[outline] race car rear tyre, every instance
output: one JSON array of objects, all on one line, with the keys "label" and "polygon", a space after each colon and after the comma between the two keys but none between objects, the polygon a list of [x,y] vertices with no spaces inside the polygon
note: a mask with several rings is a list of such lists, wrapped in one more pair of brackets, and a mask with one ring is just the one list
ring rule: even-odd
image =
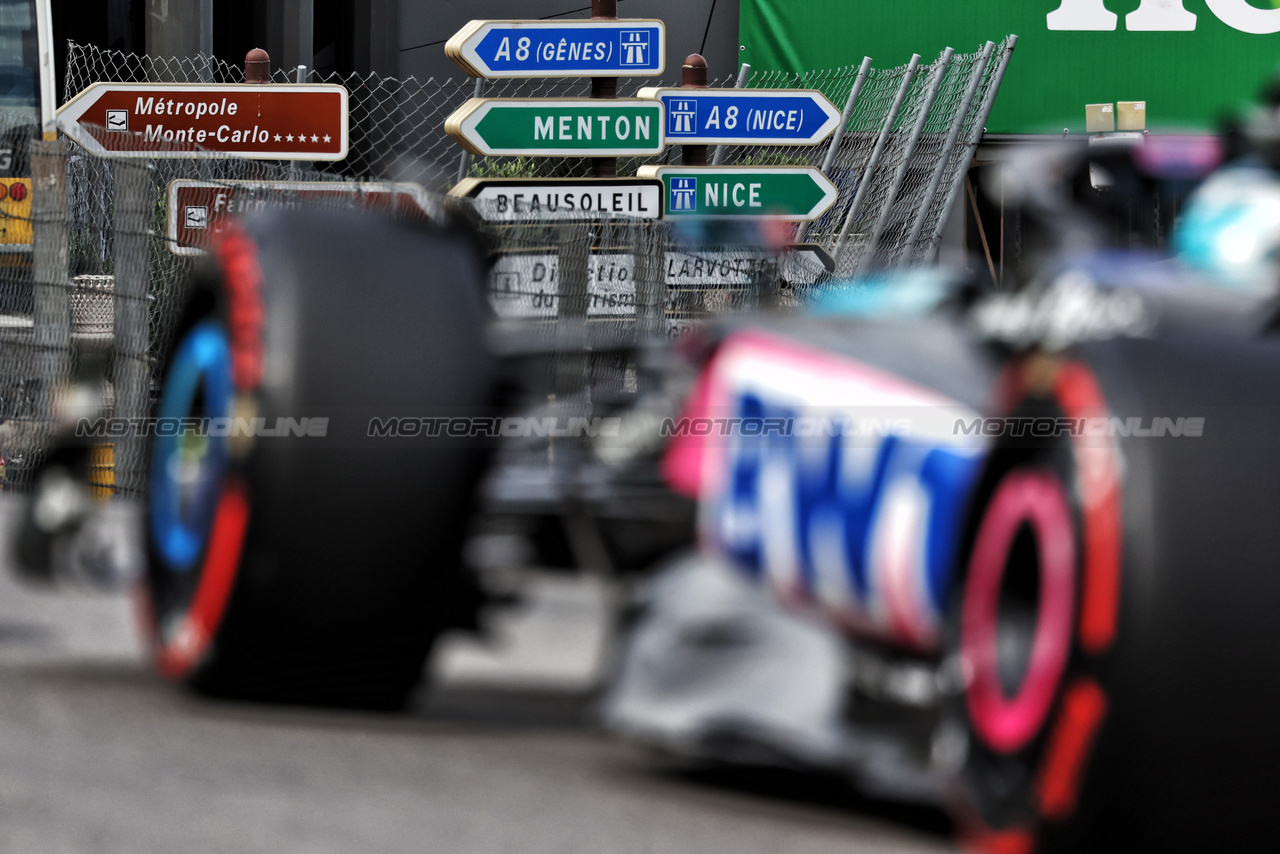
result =
[{"label": "race car rear tyre", "polygon": [[216,696],[281,702],[368,707],[398,707],[418,682],[433,641],[447,627],[473,624],[480,597],[460,558],[474,490],[488,455],[474,440],[376,437],[368,426],[373,418],[472,415],[488,403],[494,369],[481,344],[482,255],[467,235],[352,213],[278,212],[227,231],[214,254],[216,262],[197,278],[170,352],[158,407],[150,479],[148,543],[150,561],[141,601],[156,668],[163,676]]},{"label": "race car rear tyre", "polygon": [[966,849],[987,854],[1071,851],[1136,851],[1269,850],[1273,831],[1268,805],[1280,794],[1273,770],[1280,743],[1274,723],[1280,655],[1274,628],[1280,589],[1280,524],[1280,454],[1276,453],[1274,410],[1256,401],[1280,374],[1280,348],[1268,337],[1244,336],[1228,341],[1187,336],[1105,342],[1065,355],[1037,355],[1013,364],[1006,373],[1006,414],[1035,429],[998,439],[978,489],[951,648],[962,680],[954,714],[968,735],[950,800]]},{"label": "race car rear tyre", "polygon": [[[1060,435],[1038,438],[1028,436],[997,441],[976,493],[950,645],[964,685],[955,713],[967,732],[965,759],[950,797],[965,848],[990,854],[1024,854],[1049,848],[1046,829],[1056,833],[1076,815],[1082,780],[1108,709],[1108,696],[1101,686],[1100,667],[1114,634],[1120,533],[1117,518],[1118,463],[1113,442],[1103,439],[1083,441]],[[1093,376],[1082,365],[1061,367],[1048,391],[1019,389],[1007,415],[1013,419],[1044,419],[1045,424],[1102,412],[1105,405]]]}]

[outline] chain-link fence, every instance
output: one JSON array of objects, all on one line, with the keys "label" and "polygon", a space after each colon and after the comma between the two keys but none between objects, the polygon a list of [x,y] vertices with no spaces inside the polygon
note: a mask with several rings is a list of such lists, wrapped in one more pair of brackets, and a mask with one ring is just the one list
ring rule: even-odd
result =
[{"label": "chain-link fence", "polygon": [[102,490],[135,497],[143,493],[147,434],[133,428],[119,436],[101,432],[76,437],[82,418],[142,419],[152,411],[163,367],[160,363],[186,300],[189,280],[218,226],[211,210],[246,212],[270,206],[382,209],[409,215],[439,215],[439,202],[416,186],[384,182],[354,182],[337,175],[312,173],[299,183],[297,171],[286,165],[216,156],[197,159],[106,158],[91,154],[67,140],[43,141],[32,133],[21,145],[28,154],[32,207],[28,217],[5,213],[5,228],[30,228],[32,244],[3,245],[0,267],[0,461],[3,489],[24,489],[55,435],[98,447],[90,462]]},{"label": "chain-link fence", "polygon": [[[587,175],[587,159],[468,158],[443,132],[444,119],[470,97],[568,97],[586,93],[587,81],[425,81],[334,74],[310,77],[313,82],[342,83],[349,91],[351,143],[347,160],[322,164],[251,161],[227,157],[110,159],[92,155],[66,140],[43,142],[28,120],[0,121],[20,160],[12,173],[32,175],[32,213],[5,218],[6,235],[34,234],[29,245],[0,255],[0,448],[6,488],[21,487],[54,433],[86,411],[138,419],[151,412],[166,348],[185,298],[185,285],[204,248],[193,236],[210,230],[178,230],[180,192],[223,192],[241,211],[274,203],[370,207],[372,197],[414,196],[413,208],[438,211],[442,200],[393,182],[410,180],[439,193],[463,176],[564,177]],[[584,415],[644,391],[644,367],[626,352],[631,342],[677,335],[705,318],[730,311],[795,304],[799,291],[832,277],[828,271],[752,244],[750,230],[690,229],[659,221],[612,219],[554,223],[531,219],[485,225],[495,255],[487,295],[497,326],[532,330],[543,343],[547,398]],[[879,264],[917,262],[930,256],[979,136],[1013,45],[1012,37],[999,46],[885,70],[863,65],[797,75],[762,73],[745,82],[759,88],[817,88],[844,110],[842,127],[826,144],[808,147],[723,146],[714,157],[726,165],[803,164],[823,167],[841,192],[830,212],[793,235],[833,251],[838,276]],[[242,82],[243,68],[209,57],[166,59],[130,55],[72,43],[65,80],[67,98],[96,82]],[[99,460],[103,487],[132,496],[143,491],[145,441],[126,437],[110,443]],[[660,158],[621,160],[619,174],[631,174],[641,164],[673,160],[674,145]],[[635,81],[621,81],[619,96],[634,95]],[[279,70],[276,82],[292,82],[295,76]],[[317,181],[334,192],[316,194]]]},{"label": "chain-link fence", "polygon": [[[933,63],[921,66],[917,59],[897,68],[875,69],[869,64],[799,73],[755,72],[743,83],[750,88],[809,88],[819,90],[843,111],[843,128],[823,144],[812,146],[723,146],[714,161],[728,165],[821,165],[840,191],[839,200],[819,221],[802,230],[805,239],[821,244],[838,257],[838,273],[856,272],[868,266],[930,258],[1017,39],[1011,36],[997,47],[990,43],[973,53],[953,55],[949,48]],[[375,180],[413,180],[443,192],[461,177],[580,177],[589,174],[586,158],[472,157],[461,151],[444,132],[445,119],[471,97],[555,98],[581,96],[590,89],[587,79],[539,80],[397,79],[371,74],[338,74],[309,74],[308,81],[341,84],[349,91],[351,145],[347,160],[314,167],[322,172]],[[241,82],[244,69],[213,58],[167,59],[134,55],[71,43],[67,54],[66,98],[96,81],[145,82]],[[658,158],[623,158],[618,173],[631,175],[640,164],[672,162],[679,146],[671,146]],[[620,79],[618,97],[629,97],[648,80]],[[272,79],[292,83],[297,75],[278,69]],[[732,76],[711,85],[733,85]]]},{"label": "chain-link fence", "polygon": [[[498,80],[389,78],[373,73],[320,73],[310,70],[303,82],[293,70],[276,69],[271,76],[275,83],[310,82],[342,85],[348,90],[350,146],[347,158],[340,162],[308,164],[308,168],[363,179],[415,180],[430,189],[444,191],[459,179],[459,166],[467,177],[580,177],[588,175],[589,163],[586,158],[470,158],[444,133],[445,119],[471,97],[502,98],[556,98],[583,97],[591,87],[587,78]],[[68,48],[64,95],[66,101],[96,81],[179,83],[183,82],[244,83],[244,68],[212,57],[160,58],[126,53],[70,42]],[[647,80],[620,79],[618,97],[633,97],[640,87],[653,84]]]}]

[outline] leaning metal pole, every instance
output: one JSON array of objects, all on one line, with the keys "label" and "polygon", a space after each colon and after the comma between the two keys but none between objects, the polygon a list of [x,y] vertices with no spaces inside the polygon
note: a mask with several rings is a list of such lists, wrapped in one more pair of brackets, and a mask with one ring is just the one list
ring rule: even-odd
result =
[{"label": "leaning metal pole", "polygon": [[[852,118],[853,112],[870,70],[872,61],[871,57],[866,56],[860,66],[841,115],[841,121],[830,140],[820,170],[828,176],[837,156],[848,126]],[[798,229],[795,242],[803,243],[811,224],[805,221]]]},{"label": "leaning metal pole", "polygon": [[[461,182],[466,178],[470,163],[470,153],[464,148],[460,154],[457,175],[457,183]],[[477,78],[474,85],[474,92],[473,97],[478,99],[483,95],[484,78]]]},{"label": "leaning metal pole", "polygon": [[854,270],[855,275],[869,262],[874,258],[881,237],[889,219],[893,205],[921,135],[929,119],[933,105],[942,82],[948,72],[953,54],[953,49],[948,46],[939,57],[933,78],[926,93],[919,116],[913,128],[895,173],[883,207],[875,223],[865,251],[859,259]]},{"label": "leaning metal pole", "polygon": [[31,144],[32,171],[34,187],[32,203],[33,233],[33,269],[34,299],[33,316],[34,374],[37,381],[36,417],[42,424],[50,424],[53,418],[55,387],[68,372],[70,351],[69,264],[68,260],[66,175],[67,161],[66,143],[61,140],[48,141],[34,140]]},{"label": "leaning metal pole", "polygon": [[947,138],[943,145],[928,186],[923,196],[924,202],[918,211],[911,230],[905,244],[907,255],[905,260],[908,265],[914,262],[917,251],[916,245],[928,214],[932,206],[932,201],[939,188],[941,181],[952,158],[954,149],[967,117],[978,88],[984,78],[986,69],[994,49],[994,42],[987,41],[971,73],[971,78],[962,97],[960,106]]},{"label": "leaning metal pole", "polygon": [[656,220],[639,220],[629,225],[634,255],[637,339],[643,341],[660,339],[665,330],[666,294],[667,290],[665,278],[665,235],[661,223]]},{"label": "leaning metal pole", "polygon": [[[742,63],[733,89],[740,89],[744,88],[750,76],[751,66],[749,63]],[[721,165],[726,153],[728,146],[723,144],[716,147],[712,157],[712,165],[717,166]]]},{"label": "leaning metal pole", "polygon": [[[153,184],[149,162],[117,162],[113,164],[114,194],[113,228],[115,236],[114,333],[116,355],[115,382],[115,416],[123,418],[143,418],[150,409],[149,381],[148,236],[154,205],[151,194]],[[144,493],[146,437],[132,434],[117,442],[115,457],[117,494],[138,496]]]},{"label": "leaning metal pole", "polygon": [[847,211],[844,223],[834,246],[832,254],[838,272],[840,268],[839,264],[850,229],[855,221],[861,205],[879,163],[883,150],[913,81],[921,58],[918,54],[913,54],[904,74],[898,90],[864,170],[854,197]]},{"label": "leaning metal pole", "polygon": [[[980,110],[966,145],[968,158],[971,158],[985,130],[985,125],[1018,39],[1016,35],[1010,35],[997,67],[992,76],[992,81],[981,105]],[[946,219],[940,215],[928,243],[925,248],[926,253],[939,242]],[[953,183],[942,211],[950,210],[960,191],[963,181],[957,178]],[[962,168],[959,172],[963,173],[966,169]]]}]

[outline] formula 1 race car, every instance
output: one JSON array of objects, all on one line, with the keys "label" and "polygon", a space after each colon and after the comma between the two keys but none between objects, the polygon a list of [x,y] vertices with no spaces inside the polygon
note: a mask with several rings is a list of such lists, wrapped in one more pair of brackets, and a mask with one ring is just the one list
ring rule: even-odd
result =
[{"label": "formula 1 race car", "polygon": [[[281,701],[393,707],[415,686],[433,642],[447,627],[473,625],[485,595],[461,555],[480,518],[559,518],[566,548],[621,566],[645,563],[697,537],[702,556],[655,575],[632,618],[605,714],[610,725],[637,738],[701,758],[782,761],[847,770],[869,789],[948,805],[972,848],[994,852],[1073,849],[1192,851],[1256,843],[1266,828],[1278,742],[1271,720],[1280,650],[1268,621],[1280,601],[1280,456],[1268,394],[1280,373],[1274,282],[1258,277],[1226,284],[1166,258],[1101,251],[1092,219],[1064,203],[1059,174],[1085,198],[1115,199],[1141,191],[1168,162],[1150,152],[1054,151],[1010,168],[1004,195],[1040,224],[1047,248],[1030,258],[1017,288],[991,292],[939,269],[826,286],[804,314],[729,318],[680,344],[592,341],[585,327],[546,337],[496,334],[485,319],[486,250],[471,228],[329,212],[266,212],[227,232],[192,288],[165,364],[150,471],[144,617],[160,673],[214,695]],[[596,441],[537,444],[537,457],[590,457],[568,479],[531,481],[474,431],[518,403],[561,408],[594,363],[625,358],[617,388],[590,390],[594,413],[614,412],[622,428]],[[1111,195],[1086,192],[1091,166],[1110,171]]]},{"label": "formula 1 race car", "polygon": [[[671,484],[699,501],[699,556],[676,562],[643,590],[604,719],[613,729],[681,756],[712,760],[780,763],[847,771],[871,792],[946,805],[967,848],[978,851],[1254,849],[1268,832],[1264,803],[1277,795],[1271,772],[1280,750],[1270,713],[1278,698],[1272,674],[1280,657],[1268,617],[1280,598],[1279,457],[1269,390],[1280,376],[1274,265],[1258,264],[1256,277],[1215,277],[1163,256],[1086,249],[1102,245],[1091,217],[1063,203],[1046,175],[1064,175],[1095,204],[1115,204],[1117,196],[1081,190],[1092,166],[1137,190],[1154,160],[1174,174],[1188,152],[1154,141],[1146,151],[1041,152],[1005,169],[1005,191],[1073,252],[1044,256],[1016,290],[981,293],[942,273],[910,273],[828,291],[810,316],[731,323],[704,337],[695,355],[703,368],[674,430],[664,463]],[[1221,246],[1245,220],[1263,258],[1280,233],[1219,199],[1188,208],[1181,241]]]}]

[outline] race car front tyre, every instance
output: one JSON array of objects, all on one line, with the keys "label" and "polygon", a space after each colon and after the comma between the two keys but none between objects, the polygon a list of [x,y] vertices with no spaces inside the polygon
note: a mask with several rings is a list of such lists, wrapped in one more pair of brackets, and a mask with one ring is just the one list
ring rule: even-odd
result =
[{"label": "race car front tyre", "polygon": [[473,494],[488,454],[477,442],[389,435],[368,425],[406,416],[466,416],[488,404],[494,370],[481,342],[482,255],[469,235],[354,213],[279,211],[230,230],[217,245],[214,264],[197,277],[171,349],[155,421],[148,527],[149,565],[141,601],[158,672],[210,695],[267,701],[382,708],[400,706],[418,682],[434,639],[450,626],[473,624],[480,597],[460,558]]}]

